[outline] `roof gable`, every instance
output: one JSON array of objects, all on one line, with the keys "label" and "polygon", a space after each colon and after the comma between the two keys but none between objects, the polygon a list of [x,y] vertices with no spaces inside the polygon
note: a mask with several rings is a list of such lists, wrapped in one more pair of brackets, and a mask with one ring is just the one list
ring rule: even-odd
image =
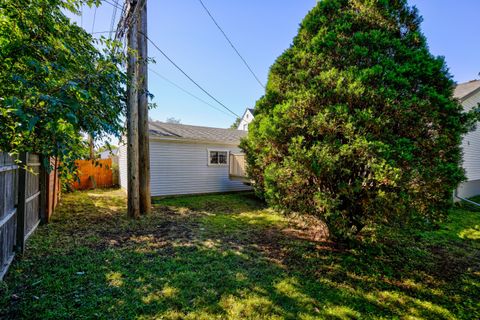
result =
[{"label": "roof gable", "polygon": [[244,119],[246,114],[249,113],[253,116],[251,117],[254,117],[254,109],[252,108],[246,108],[244,113],[241,118],[242,119]]}]

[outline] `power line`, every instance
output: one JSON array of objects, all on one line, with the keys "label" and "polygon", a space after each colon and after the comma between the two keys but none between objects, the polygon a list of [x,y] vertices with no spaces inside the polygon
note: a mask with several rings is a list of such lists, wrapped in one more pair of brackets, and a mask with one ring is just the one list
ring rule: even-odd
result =
[{"label": "power line", "polygon": [[[113,8],[112,17],[111,21],[110,30],[112,30],[113,30],[115,22],[117,9],[118,9],[118,1],[120,0],[115,0]],[[114,31],[111,31],[109,34],[109,39],[113,38],[112,37],[112,32]]]},{"label": "power line", "polygon": [[97,6],[95,6],[94,13],[93,21],[92,25],[92,29],[91,33],[95,32],[94,31],[95,23],[96,20]]},{"label": "power line", "polygon": [[[115,34],[115,40],[117,40],[124,37],[126,31],[130,26],[136,22],[137,17],[138,16],[134,13],[144,9],[138,7],[136,3],[132,4],[131,2],[126,0],[123,5],[122,13],[118,22]],[[143,6],[146,6],[146,2],[143,2]],[[106,0],[110,5],[114,5]]]},{"label": "power line", "polygon": [[108,0],[104,0],[102,1],[110,5],[115,8],[123,11],[123,8],[122,7],[118,5],[118,0],[115,0],[115,3],[113,3]]},{"label": "power line", "polygon": [[215,106],[199,97],[185,89],[169,79],[159,73],[155,70],[151,68],[149,68],[149,72],[150,71],[170,84],[175,87],[187,94],[201,102],[209,106],[214,109],[227,115],[233,117],[231,114]]},{"label": "power line", "polygon": [[247,62],[240,53],[226,34],[217,22],[211,13],[205,5],[202,0],[198,0],[204,9],[216,26],[220,31],[233,49],[243,62],[255,79],[264,89],[266,87],[265,86],[259,79]]},{"label": "power line", "polygon": [[96,34],[103,34],[108,33],[115,32],[115,30],[111,30],[107,31],[98,31],[90,33],[93,35]]},{"label": "power line", "polygon": [[240,118],[240,116],[234,112],[224,104],[217,99],[205,89],[201,86],[194,80],[180,67],[153,42],[146,34],[142,33],[141,33],[168,61],[183,74],[193,83],[201,90],[220,105],[234,115]]}]

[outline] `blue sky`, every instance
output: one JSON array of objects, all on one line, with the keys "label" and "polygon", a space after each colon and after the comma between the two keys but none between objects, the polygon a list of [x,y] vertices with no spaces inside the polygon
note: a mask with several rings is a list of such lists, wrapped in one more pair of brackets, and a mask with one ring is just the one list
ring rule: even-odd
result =
[{"label": "blue sky", "polygon": [[[264,90],[255,80],[206,14],[198,0],[149,0],[148,18],[150,38],[154,41],[180,66],[194,79],[219,100],[236,113],[242,115],[246,107],[252,107],[257,99],[262,96]],[[265,84],[269,68],[275,60],[290,44],[297,31],[299,24],[308,11],[315,5],[316,0],[246,0],[240,1],[202,0],[258,76]],[[445,57],[455,81],[462,82],[477,78],[480,71],[480,42],[478,13],[480,9],[480,0],[409,0],[410,5],[416,5],[424,19],[422,29],[428,40],[431,52]],[[154,101],[159,106],[150,112],[150,118],[163,121],[170,116],[180,119],[182,123],[218,127],[229,127],[234,120],[234,116],[220,112],[188,95],[150,71],[149,76],[149,89],[155,96]],[[153,46],[149,45],[149,55],[157,61],[151,68],[195,95],[221,109],[217,104],[192,84],[160,55]],[[110,30],[113,7],[105,2],[96,12],[95,24],[93,24],[94,10],[89,8],[83,9],[83,17],[71,16],[90,33]]]}]

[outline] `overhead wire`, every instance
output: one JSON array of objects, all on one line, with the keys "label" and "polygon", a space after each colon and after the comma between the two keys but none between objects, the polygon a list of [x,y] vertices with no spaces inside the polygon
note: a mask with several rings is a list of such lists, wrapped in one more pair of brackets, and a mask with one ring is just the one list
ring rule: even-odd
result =
[{"label": "overhead wire", "polygon": [[[115,0],[113,8],[112,17],[111,21],[110,30],[113,30],[116,18],[116,15],[118,7],[118,1],[120,0]],[[110,31],[109,35],[109,39],[113,38],[112,37],[112,32],[114,31]]]},{"label": "overhead wire", "polygon": [[205,5],[202,0],[198,0],[206,12],[213,22],[223,35],[224,37],[239,57],[243,62],[255,79],[260,85],[263,89],[265,86],[260,80],[253,70],[247,62],[245,58],[241,55],[239,51],[232,42],[222,28],[217,22],[209,10]]},{"label": "overhead wire", "polygon": [[219,108],[190,92],[174,82],[164,76],[155,70],[151,68],[148,68],[150,72],[154,73],[156,75],[173,86],[187,94],[208,106],[231,117],[234,117],[229,113],[228,113],[224,110]]},{"label": "overhead wire", "polygon": [[[218,108],[206,101],[193,94],[157,72],[149,67],[150,72],[151,71],[155,74],[179,89],[184,92],[205,104],[219,111],[229,115],[232,114],[235,118],[240,118],[240,116],[229,108],[223,103],[216,98],[205,89],[190,76],[179,66],[154,42],[144,33],[140,32],[164,57],[178,70],[203,92],[207,95],[217,103],[224,109],[230,113],[226,113],[223,109]],[[116,5],[107,0],[103,0],[107,3],[115,7]],[[126,6],[120,9],[122,10],[122,16],[125,14]],[[134,20],[130,22],[135,24],[135,15]]]},{"label": "overhead wire", "polygon": [[118,0],[115,1],[115,3],[110,2],[112,1],[106,0],[104,0],[102,1],[110,5],[115,8],[123,11],[123,7],[119,6],[118,4]]},{"label": "overhead wire", "polygon": [[91,32],[93,35],[96,20],[97,6],[95,6],[93,20],[92,26],[92,30]]},{"label": "overhead wire", "polygon": [[91,33],[92,35],[95,34],[101,34],[114,32],[116,30],[111,30],[107,31],[96,31]]},{"label": "overhead wire", "polygon": [[145,34],[141,32],[140,32],[169,62],[178,70],[185,76],[194,84],[201,90],[221,106],[235,116],[240,118],[241,117],[216,98],[205,89],[192,78],[179,66],[158,46]]}]

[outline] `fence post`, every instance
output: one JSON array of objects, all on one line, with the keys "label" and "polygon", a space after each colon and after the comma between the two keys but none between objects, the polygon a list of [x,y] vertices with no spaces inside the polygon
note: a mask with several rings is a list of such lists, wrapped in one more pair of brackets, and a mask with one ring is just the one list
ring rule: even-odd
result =
[{"label": "fence post", "polygon": [[47,194],[48,196],[47,179],[48,171],[45,165],[45,164],[48,160],[48,157],[42,156],[41,155],[40,162],[41,164],[39,169],[40,191],[39,212],[40,219],[42,224],[48,223],[47,208]]},{"label": "fence post", "polygon": [[26,190],[27,182],[26,184],[27,173],[26,169],[28,164],[28,153],[20,153],[20,162],[21,162],[18,174],[18,193],[17,216],[17,221],[16,244],[16,251],[23,254],[25,247],[25,225],[26,203]]}]

